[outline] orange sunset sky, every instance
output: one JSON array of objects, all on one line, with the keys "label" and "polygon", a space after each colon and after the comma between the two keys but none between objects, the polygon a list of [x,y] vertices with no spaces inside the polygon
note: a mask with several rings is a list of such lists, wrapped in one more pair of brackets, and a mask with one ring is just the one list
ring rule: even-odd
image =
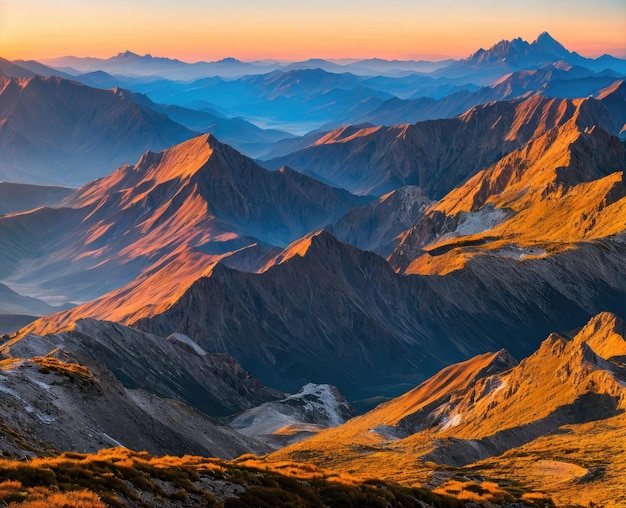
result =
[{"label": "orange sunset sky", "polygon": [[626,58],[626,2],[622,0],[527,0],[523,1],[497,0],[436,1],[408,0],[318,0],[306,2],[298,0],[169,0],[91,0],[0,0],[0,56],[9,59],[42,59],[64,55],[109,57],[127,49],[140,54],[147,53],[190,61],[219,59],[230,56],[246,60],[266,58],[286,59],[327,58],[417,58],[436,59],[465,57],[480,47],[489,47],[499,40],[520,37],[532,42],[541,31],[547,31],[569,49],[593,57],[606,53]]}]

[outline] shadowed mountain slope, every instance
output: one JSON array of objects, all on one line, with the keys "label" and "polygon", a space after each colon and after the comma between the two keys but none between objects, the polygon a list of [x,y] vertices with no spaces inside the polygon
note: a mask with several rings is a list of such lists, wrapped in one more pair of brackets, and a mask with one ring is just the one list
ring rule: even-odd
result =
[{"label": "shadowed mountain slope", "polygon": [[68,185],[80,185],[94,178],[108,173],[121,164],[132,160],[148,149],[159,150],[194,136],[194,132],[172,121],[165,115],[126,100],[113,90],[101,90],[56,77],[35,76],[28,78],[0,78],[0,176],[6,180],[36,183],[54,183]]},{"label": "shadowed mountain slope", "polygon": [[198,453],[229,458],[251,451],[265,452],[265,445],[216,424],[210,417],[231,414],[276,399],[279,394],[263,387],[227,355],[209,355],[184,336],[155,337],[113,323],[86,320],[78,322],[73,330],[43,337],[30,335],[0,344],[2,391],[3,448],[10,453],[23,454],[29,443],[45,442],[57,449],[94,452],[104,447],[122,446],[159,453],[189,454]]},{"label": "shadowed mountain slope", "polygon": [[351,210],[338,221],[324,228],[342,242],[351,244],[363,250],[373,251],[383,256],[389,256],[400,240],[399,235],[414,225],[422,215],[426,208],[434,204],[419,187],[408,186],[392,191],[373,202]]},{"label": "shadowed mountain slope", "polygon": [[[302,385],[302,381],[331,382],[352,400],[381,393],[398,393],[403,383],[412,383],[434,372],[437,368],[497,345],[509,347],[517,356],[533,349],[549,327],[568,329],[581,325],[585,318],[604,307],[620,313],[626,289],[623,283],[623,237],[582,244],[571,250],[524,262],[508,257],[476,257],[462,269],[441,277],[406,276],[395,274],[382,258],[336,241],[329,233],[320,233],[299,242],[287,249],[279,264],[261,274],[243,273],[217,264],[209,276],[198,280],[166,311],[135,323],[141,329],[164,335],[178,330],[196,339],[209,351],[228,351],[264,383],[288,390]],[[596,267],[602,266],[601,277]]]},{"label": "shadowed mountain slope", "polygon": [[429,197],[440,198],[480,170],[493,164],[509,153],[523,146],[530,140],[576,116],[582,128],[597,125],[610,131],[612,126],[611,116],[602,102],[592,99],[551,99],[539,96],[520,100],[497,102],[475,107],[456,118],[419,122],[415,124],[390,127],[367,127],[345,137],[343,129],[331,132],[306,149],[267,162],[268,168],[286,165],[357,193],[383,194],[404,185],[420,186]]},{"label": "shadowed mountain slope", "polygon": [[247,269],[265,264],[266,250],[273,244],[285,244],[342,216],[347,210],[369,200],[329,186],[287,168],[274,172],[269,172],[210,135],[204,135],[159,153],[147,152],[135,166],[123,166],[111,175],[86,185],[65,199],[59,208],[44,208],[0,219],[0,240],[5,251],[0,264],[0,274],[14,286],[48,298],[62,296],[71,300],[90,300],[114,290],[121,290],[106,303],[96,302],[90,307],[101,306],[100,314],[88,313],[79,317],[103,315],[102,306],[106,306],[108,319],[120,320],[139,311],[148,316],[153,308],[176,298],[197,278],[208,273],[215,262],[229,255],[231,265]]}]

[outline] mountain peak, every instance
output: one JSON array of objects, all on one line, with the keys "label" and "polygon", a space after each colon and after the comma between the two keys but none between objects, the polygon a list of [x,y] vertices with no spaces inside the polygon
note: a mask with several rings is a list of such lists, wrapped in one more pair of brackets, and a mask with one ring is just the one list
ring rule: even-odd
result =
[{"label": "mountain peak", "polygon": [[332,244],[336,244],[340,243],[332,234],[324,230],[320,230],[312,233],[308,234],[303,237],[296,240],[283,250],[281,254],[275,259],[274,264],[281,264],[297,256],[304,257],[309,253],[312,248],[318,248],[323,245],[327,247]]},{"label": "mountain peak", "polygon": [[241,60],[238,59],[233,57],[226,57],[222,59],[217,61],[216,63],[227,64],[237,64],[242,63]]},{"label": "mountain peak", "polygon": [[517,361],[506,349],[502,349],[495,353],[488,364],[476,374],[475,378],[478,379],[503,372],[518,365]]},{"label": "mountain peak", "polygon": [[542,42],[549,41],[556,42],[556,40],[546,31],[544,31],[537,37],[536,42]]},{"label": "mountain peak", "polygon": [[158,153],[146,152],[135,166],[135,170],[148,171],[154,169],[158,169],[159,180],[163,181],[171,179],[175,177],[182,177],[192,175],[203,166],[211,156],[215,148],[221,147],[221,144],[210,134],[203,134]]},{"label": "mountain peak", "polygon": [[560,45],[547,31],[543,31],[537,38],[534,42],[542,44],[555,44],[555,43]]},{"label": "mountain peak", "polygon": [[514,69],[535,68],[559,60],[566,60],[571,56],[570,52],[557,41],[548,32],[544,32],[531,44],[519,37],[511,40],[502,40],[495,44],[487,50],[480,49],[468,58],[467,62],[473,65],[482,64],[489,64]]},{"label": "mountain peak", "polygon": [[574,342],[585,343],[593,350],[595,354],[607,360],[616,357],[626,357],[626,323],[614,314],[607,312],[603,312],[593,317],[581,330],[574,339]]},{"label": "mountain peak", "polygon": [[[117,55],[112,58],[115,59],[121,59],[138,58],[142,58],[141,55],[135,53],[129,50],[126,50],[126,51],[118,53]],[[150,55],[145,55],[148,56]]]},{"label": "mountain peak", "polygon": [[536,39],[531,46],[539,47],[542,51],[552,53],[561,56],[567,56],[570,52],[561,44],[551,36],[548,32],[544,31]]}]

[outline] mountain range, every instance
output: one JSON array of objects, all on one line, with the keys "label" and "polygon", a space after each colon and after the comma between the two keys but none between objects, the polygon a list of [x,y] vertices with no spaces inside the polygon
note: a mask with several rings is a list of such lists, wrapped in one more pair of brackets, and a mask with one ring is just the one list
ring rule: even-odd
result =
[{"label": "mountain range", "polygon": [[338,218],[351,208],[368,201],[285,168],[276,172],[269,172],[209,135],[203,135],[159,153],[146,152],[135,166],[123,166],[109,176],[90,183],[68,196],[54,208],[40,208],[24,213],[0,217],[0,226],[7,250],[3,257],[2,272],[15,290],[23,286],[43,299],[64,296],[58,303],[90,300],[114,290],[119,290],[110,305],[127,316],[138,313],[142,316],[167,294],[167,300],[175,298],[196,278],[210,270],[215,261],[236,254],[241,263],[263,264],[265,253],[272,245],[283,245]]},{"label": "mountain range", "polygon": [[[89,58],[81,58],[69,56],[43,60],[43,63],[71,74],[76,74],[100,71],[126,76],[164,77],[174,80],[191,80],[208,76],[222,76],[230,79],[248,75],[263,74],[277,70],[289,70],[320,68],[330,72],[357,72],[363,75],[399,75],[415,72],[429,72],[448,65],[452,60],[433,62],[426,61],[370,59],[347,62],[335,62],[322,59],[311,59],[299,62],[260,61],[244,62],[235,58],[229,57],[217,61],[188,63],[180,60],[153,56],[149,54],[139,55],[127,50],[107,59]],[[24,61],[17,61],[17,65],[23,65]]]},{"label": "mountain range", "polygon": [[310,146],[264,163],[269,167],[274,168],[286,165],[359,194],[383,194],[403,185],[417,185],[434,198],[441,197],[479,170],[487,167],[542,133],[575,117],[588,126],[597,125],[612,133],[619,133],[626,119],[625,85],[622,81],[617,87],[609,89],[597,99],[556,99],[539,96],[509,101],[494,102],[474,107],[463,114],[449,119],[419,122],[411,125],[381,126],[366,126],[360,129],[337,129],[316,140]]},{"label": "mountain range", "polygon": [[0,164],[0,177],[16,182],[74,185],[81,185],[97,177],[106,175],[123,163],[131,163],[147,149],[158,150],[166,148],[204,132],[210,132],[239,147],[254,152],[257,145],[264,149],[268,144],[290,137],[287,132],[263,130],[242,119],[232,119],[216,114],[173,106],[156,104],[145,96],[119,88],[103,90],[58,77],[3,77],[0,72],[0,115],[2,138],[0,145],[3,160]]},{"label": "mountain range", "polygon": [[2,178],[28,183],[52,183],[71,185],[85,182],[108,173],[121,164],[135,158],[147,148],[161,149],[194,136],[193,132],[174,122],[166,116],[121,99],[116,91],[94,89],[56,77],[45,78],[37,76],[30,78],[0,78],[0,151],[2,158],[0,169]]},{"label": "mountain range", "polygon": [[[297,239],[357,205],[357,197],[319,184],[318,200],[326,209],[312,208],[302,217],[278,215],[271,230],[272,217],[281,210],[305,209],[306,200],[294,205],[285,190],[275,195],[270,207],[254,208],[268,178],[289,179],[298,174],[287,171],[269,173],[212,138],[201,137],[159,154],[146,154],[138,164],[78,190],[63,213],[89,215],[89,220],[71,219],[89,231],[80,237],[94,237],[88,251],[77,251],[82,261],[106,267],[107,281],[114,281],[111,268],[117,265],[128,274],[127,252],[137,264],[128,284],[79,307],[38,320],[26,330],[46,334],[84,317],[115,320],[161,336],[182,332],[211,352],[228,351],[265,384],[290,392],[308,382],[334,384],[352,400],[368,399],[376,394],[398,394],[398,390],[465,356],[492,348],[508,336],[507,345],[515,355],[527,355],[550,329],[571,330],[602,309],[620,313],[625,293],[622,260],[625,149],[618,139],[597,126],[608,116],[602,104],[591,99],[575,101],[533,98],[501,105],[497,131],[523,145],[433,204],[417,193],[396,201],[398,209],[414,200],[418,203],[413,225],[392,237],[399,238],[388,263],[382,258],[339,242],[326,231]],[[239,201],[229,188],[245,189],[244,181],[255,182],[255,200]],[[345,229],[359,231],[362,214],[351,211],[342,219]],[[284,251],[261,248],[256,239],[275,244],[296,238]],[[386,222],[368,225],[372,235],[388,235]],[[489,118],[493,111],[472,110],[461,119]],[[288,227],[291,219],[302,228],[279,234],[278,223]],[[254,251],[247,249],[245,268],[238,264],[243,246],[255,244]],[[102,276],[90,268],[86,271],[98,288]],[[211,187],[231,175],[232,187]],[[435,150],[448,143],[425,144]],[[297,176],[310,189],[312,180]],[[130,222],[116,215],[121,209]],[[494,143],[498,136],[487,130]],[[244,215],[227,214],[240,209]],[[318,222],[302,223],[319,216]]]},{"label": "mountain range", "polygon": [[[601,314],[591,319],[585,327],[571,338],[552,333],[532,355],[518,363],[505,350],[481,355],[443,370],[414,389],[335,429],[331,429],[270,455],[265,462],[305,461],[337,471],[349,471],[365,478],[382,476],[407,484],[421,481],[436,487],[438,492],[471,491],[474,484],[483,482],[483,488],[474,492],[495,498],[503,483],[484,485],[503,474],[525,485],[541,489],[548,484],[554,500],[560,505],[594,502],[619,504],[625,500],[622,485],[624,462],[617,456],[624,443],[624,370],[622,361],[626,350],[624,322],[609,314]],[[586,452],[594,455],[595,461],[584,461]],[[446,469],[436,468],[436,464],[452,466]]]},{"label": "mountain range", "polygon": [[623,61],[607,56],[593,60],[571,53],[545,32],[533,42],[506,40],[457,62],[312,61],[291,63],[224,61],[194,64],[127,52],[107,60],[68,58],[45,62],[0,60],[0,169],[8,181],[0,183],[0,333],[0,445],[2,449],[0,503],[79,494],[119,506],[202,506],[208,502],[232,506],[340,506],[351,505],[410,506],[527,506],[617,505],[623,502],[624,453],[626,270],[626,90]]}]

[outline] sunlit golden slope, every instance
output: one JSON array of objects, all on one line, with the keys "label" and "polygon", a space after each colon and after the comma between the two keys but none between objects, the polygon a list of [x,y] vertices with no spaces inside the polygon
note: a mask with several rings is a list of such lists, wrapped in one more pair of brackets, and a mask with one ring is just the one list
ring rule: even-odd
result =
[{"label": "sunlit golden slope", "polygon": [[110,320],[125,323],[136,317],[150,316],[156,312],[166,310],[200,276],[209,274],[217,261],[224,256],[210,256],[197,251],[192,248],[183,246],[167,256],[126,285],[101,297],[66,311],[58,312],[39,319],[28,325],[20,331],[20,336],[29,333],[45,334],[72,328],[77,320],[86,317],[106,317]]},{"label": "sunlit golden slope", "polygon": [[425,218],[405,234],[404,239],[390,258],[393,265],[407,273],[444,274],[463,267],[467,260],[478,255],[499,255],[521,259],[546,255],[574,247],[575,243],[593,241],[626,231],[626,205],[624,175],[626,164],[626,151],[617,138],[596,127],[581,129],[579,125],[586,102],[581,102],[577,111],[569,121],[532,140],[522,148],[513,152],[488,169],[480,172],[447,195],[427,211]]},{"label": "sunlit golden slope", "polygon": [[468,389],[478,379],[499,370],[503,370],[516,364],[504,349],[497,353],[487,353],[461,363],[449,366],[411,391],[389,402],[382,404],[373,410],[355,420],[355,425],[357,420],[361,426],[370,429],[380,425],[391,426],[397,426],[406,417],[430,407],[435,403],[449,398],[450,394]]},{"label": "sunlit golden slope", "polygon": [[[270,463],[293,460],[367,477],[392,479],[406,484],[427,483],[432,485],[444,483],[446,470],[436,464],[458,467],[462,478],[478,467],[483,476],[502,479],[508,476],[533,488],[545,491],[564,503],[573,501],[577,493],[594,502],[626,501],[623,491],[619,494],[626,472],[626,462],[618,453],[626,447],[625,413],[626,407],[626,369],[623,363],[626,346],[624,323],[612,314],[605,313],[594,317],[572,340],[554,334],[544,341],[538,351],[515,367],[505,352],[484,355],[446,369],[410,392],[336,428],[321,432],[316,436],[270,455],[266,460]],[[516,465],[536,468],[525,478],[525,470],[514,470]],[[549,480],[551,468],[560,471],[558,479]],[[588,482],[577,483],[587,474]],[[535,462],[543,460],[543,471]],[[617,439],[613,444],[602,439]]]}]

